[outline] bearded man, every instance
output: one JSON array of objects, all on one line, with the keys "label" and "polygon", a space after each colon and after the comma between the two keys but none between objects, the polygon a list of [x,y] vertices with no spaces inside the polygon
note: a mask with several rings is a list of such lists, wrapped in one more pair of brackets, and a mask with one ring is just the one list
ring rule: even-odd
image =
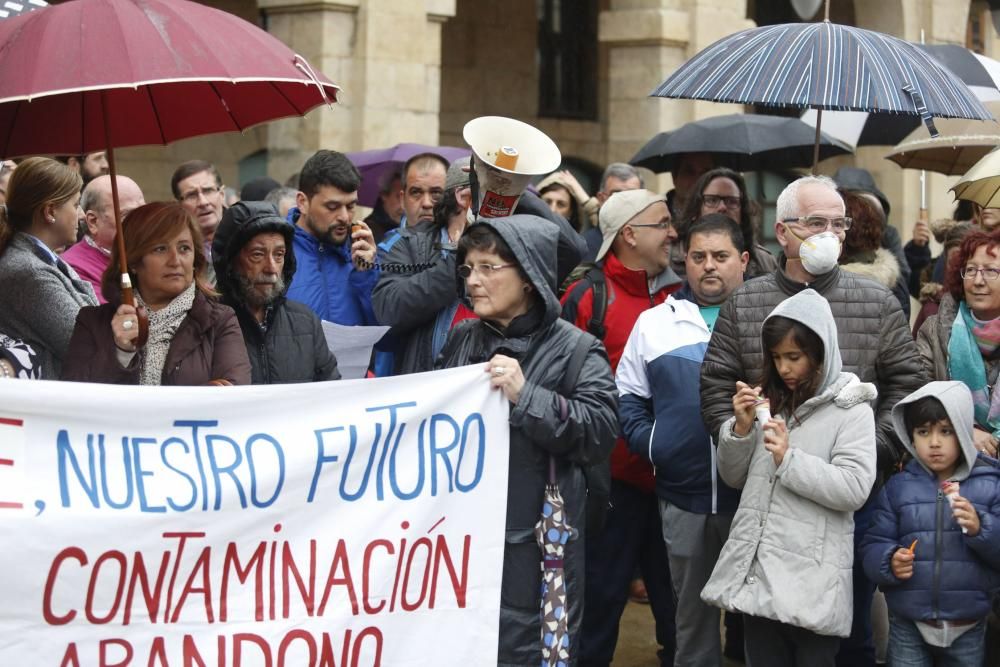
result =
[{"label": "bearded man", "polygon": [[336,359],[329,349],[319,319],[307,305],[286,298],[285,293],[295,271],[296,264],[293,252],[294,227],[279,216],[271,205],[265,202],[240,202],[225,210],[216,232],[212,248],[218,288],[224,302],[236,312],[251,363],[253,384],[297,383],[340,379]]}]

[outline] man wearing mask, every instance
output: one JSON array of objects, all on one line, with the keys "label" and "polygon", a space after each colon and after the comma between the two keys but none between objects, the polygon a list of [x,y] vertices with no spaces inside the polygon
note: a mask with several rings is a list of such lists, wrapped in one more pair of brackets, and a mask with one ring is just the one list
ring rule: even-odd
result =
[{"label": "man wearing mask", "polygon": [[[717,434],[722,423],[732,415],[732,399],[737,381],[759,383],[764,357],[759,345],[762,322],[781,301],[809,287],[827,298],[836,321],[844,371],[856,374],[862,382],[873,382],[879,391],[876,407],[879,480],[872,492],[873,497],[886,477],[893,473],[903,450],[893,434],[890,412],[895,403],[928,381],[898,302],[890,290],[869,279],[839,269],[837,262],[850,221],[845,216],[845,207],[833,181],[827,177],[807,176],[794,181],[780,194],[777,202],[775,233],[783,252],[779,270],[745,283],[723,304],[701,368],[701,414],[712,435]],[[851,638],[842,643],[842,647],[859,647],[853,661],[841,664],[874,665],[874,651],[871,645],[870,609],[874,588],[855,559],[854,622]],[[859,543],[870,523],[871,500],[855,514],[855,543]]]}]

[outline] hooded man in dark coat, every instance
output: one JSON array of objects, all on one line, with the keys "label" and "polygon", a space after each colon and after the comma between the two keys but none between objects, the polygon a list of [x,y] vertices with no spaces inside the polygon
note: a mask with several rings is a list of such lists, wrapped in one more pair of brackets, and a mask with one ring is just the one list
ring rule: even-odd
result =
[{"label": "hooded man in dark coat", "polygon": [[236,311],[252,367],[252,384],[270,384],[308,382],[340,379],[336,360],[328,347],[319,319],[306,305],[286,299],[285,292],[294,275],[296,266],[293,249],[294,228],[279,216],[270,204],[262,202],[239,202],[225,211],[214,238],[213,253],[218,289],[224,302]]}]

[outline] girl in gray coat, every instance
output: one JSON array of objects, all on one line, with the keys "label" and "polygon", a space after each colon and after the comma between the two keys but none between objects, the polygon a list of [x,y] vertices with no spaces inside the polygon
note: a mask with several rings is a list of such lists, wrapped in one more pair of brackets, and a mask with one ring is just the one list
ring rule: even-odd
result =
[{"label": "girl in gray coat", "polygon": [[[779,304],[764,323],[760,337],[769,357],[758,388],[739,381],[733,398],[734,416],[721,426],[718,442],[718,469],[728,485],[743,490],[728,540],[701,597],[708,603],[745,614],[746,655],[754,665],[833,665],[841,637],[849,636],[852,620],[853,512],[863,505],[875,481],[875,418],[869,403],[877,397],[874,386],[842,371],[836,326],[828,302],[809,288]],[[764,422],[753,421],[763,392],[775,417],[757,413]]]}]

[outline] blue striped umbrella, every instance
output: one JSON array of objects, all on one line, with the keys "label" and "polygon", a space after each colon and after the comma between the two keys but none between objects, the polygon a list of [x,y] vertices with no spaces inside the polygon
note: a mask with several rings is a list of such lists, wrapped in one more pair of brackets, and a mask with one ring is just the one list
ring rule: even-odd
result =
[{"label": "blue striped umbrella", "polygon": [[881,33],[824,21],[819,23],[781,24],[746,30],[721,39],[687,61],[652,92],[652,96],[789,107],[862,111],[919,115],[929,124],[931,116],[988,120],[993,118],[963,81],[916,45]]}]

